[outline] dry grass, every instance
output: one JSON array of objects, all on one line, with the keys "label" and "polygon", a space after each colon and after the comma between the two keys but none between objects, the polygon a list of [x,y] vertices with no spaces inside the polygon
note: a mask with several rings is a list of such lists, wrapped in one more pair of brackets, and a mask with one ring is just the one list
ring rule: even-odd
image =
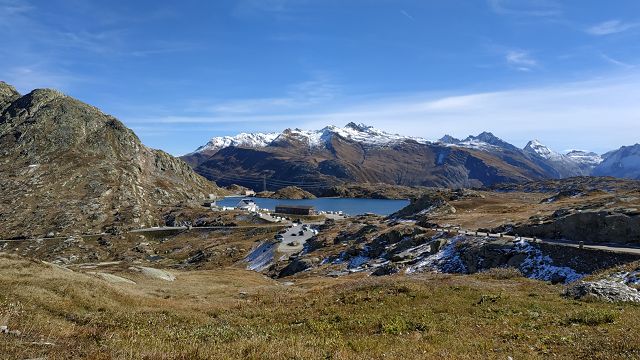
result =
[{"label": "dry grass", "polygon": [[640,307],[629,305],[583,303],[559,297],[560,288],[520,277],[497,280],[485,275],[459,276],[429,274],[413,277],[398,276],[371,278],[360,275],[338,279],[312,278],[300,279],[295,286],[284,286],[259,274],[236,269],[176,272],[177,280],[169,283],[128,273],[137,285],[112,284],[88,275],[64,270],[14,256],[0,255],[0,319],[9,314],[8,328],[22,331],[20,336],[0,335],[2,358],[20,358],[163,359],[218,359],[223,358],[274,359],[491,358],[545,358],[555,356],[566,358],[636,358],[640,356]]},{"label": "dry grass", "polygon": [[481,272],[480,274],[488,277],[492,279],[502,280],[523,277],[522,273],[519,269],[512,267],[508,267],[506,268],[492,268]]}]

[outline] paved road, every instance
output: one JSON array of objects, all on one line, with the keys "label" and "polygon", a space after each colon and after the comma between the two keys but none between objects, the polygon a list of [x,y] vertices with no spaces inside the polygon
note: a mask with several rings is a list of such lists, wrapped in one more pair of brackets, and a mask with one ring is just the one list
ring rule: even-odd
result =
[{"label": "paved road", "polygon": [[32,241],[36,241],[61,240],[65,240],[70,238],[71,237],[78,237],[85,238],[99,236],[108,235],[105,233],[100,233],[98,234],[94,234],[86,235],[88,234],[80,235],[76,235],[76,234],[64,236],[50,237],[31,238],[23,239],[0,239],[0,242],[19,242]]},{"label": "paved road", "polygon": [[[279,223],[275,224],[255,225],[227,226],[194,227],[190,228],[186,226],[174,227],[155,227],[138,229],[129,231],[129,233],[144,233],[166,231],[171,231],[203,229],[223,230],[228,229],[238,229],[261,228],[281,228],[288,225],[285,223]],[[52,237],[29,238],[25,239],[0,239],[0,242],[19,242],[34,241],[65,240],[71,237],[80,237],[84,238],[108,235],[107,233],[98,233],[100,234],[80,235],[72,235]]]},{"label": "paved road", "polygon": [[237,229],[260,228],[281,228],[286,226],[288,224],[282,223],[278,223],[276,224],[254,225],[225,226],[197,226],[189,227],[185,226],[175,227],[164,227],[146,228],[138,229],[130,231],[130,233],[136,233],[153,232],[166,231],[187,230],[210,229]]},{"label": "paved road", "polygon": [[[465,234],[475,236],[486,236],[494,238],[502,238],[508,240],[521,240],[532,242],[538,242],[570,247],[579,248],[581,245],[579,241],[559,240],[542,239],[531,237],[518,237],[504,234],[480,232],[455,228],[451,228],[447,229],[443,228],[431,228],[435,231],[455,231],[460,234]],[[640,247],[618,244],[606,243],[604,244],[585,244],[581,246],[585,249],[600,250],[633,254],[640,255]]]}]

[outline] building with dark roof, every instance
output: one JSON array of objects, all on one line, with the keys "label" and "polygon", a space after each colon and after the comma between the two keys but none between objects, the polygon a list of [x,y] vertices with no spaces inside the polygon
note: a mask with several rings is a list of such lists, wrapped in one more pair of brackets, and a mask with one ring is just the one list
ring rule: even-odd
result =
[{"label": "building with dark roof", "polygon": [[275,208],[275,213],[283,214],[298,215],[315,215],[315,210],[313,206],[301,205],[277,205]]}]

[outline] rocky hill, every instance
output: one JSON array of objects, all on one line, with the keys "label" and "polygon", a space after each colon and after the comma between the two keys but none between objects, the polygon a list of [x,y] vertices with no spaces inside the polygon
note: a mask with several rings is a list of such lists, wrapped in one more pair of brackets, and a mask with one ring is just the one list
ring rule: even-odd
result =
[{"label": "rocky hill", "polygon": [[178,202],[199,199],[221,190],[213,183],[194,173],[186,163],[161,151],[150,149],[143,145],[135,134],[116,119],[93,107],[54,90],[38,89],[22,97],[13,87],[0,82],[0,170],[2,177],[0,184],[0,238],[21,237],[74,233],[97,232],[118,228],[150,226],[160,222],[160,207]]},{"label": "rocky hill", "polygon": [[276,191],[268,197],[275,199],[312,199],[316,198],[316,196],[298,187],[294,186],[289,186],[280,189]]}]

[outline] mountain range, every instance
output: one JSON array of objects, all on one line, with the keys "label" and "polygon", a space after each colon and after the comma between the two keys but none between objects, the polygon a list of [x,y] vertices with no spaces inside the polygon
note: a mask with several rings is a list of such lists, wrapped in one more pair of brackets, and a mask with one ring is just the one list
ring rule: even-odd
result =
[{"label": "mountain range", "polygon": [[397,185],[461,187],[486,186],[501,182],[517,182],[540,179],[593,175],[638,178],[640,174],[640,145],[626,147],[601,155],[589,151],[573,150],[563,154],[555,151],[534,139],[521,149],[488,132],[460,140],[448,135],[436,141],[421,138],[388,133],[364,124],[349,123],[345,127],[329,126],[319,130],[287,129],[280,133],[242,133],[236,136],[214,137],[209,142],[181,158],[194,167],[195,171],[221,185],[238,184],[256,189],[275,188],[295,184],[312,191],[345,182],[384,183]]}]

